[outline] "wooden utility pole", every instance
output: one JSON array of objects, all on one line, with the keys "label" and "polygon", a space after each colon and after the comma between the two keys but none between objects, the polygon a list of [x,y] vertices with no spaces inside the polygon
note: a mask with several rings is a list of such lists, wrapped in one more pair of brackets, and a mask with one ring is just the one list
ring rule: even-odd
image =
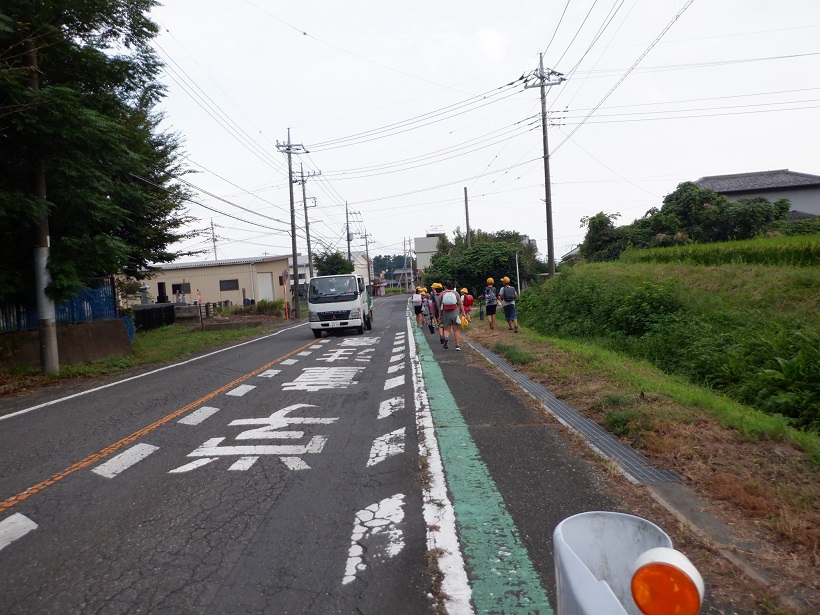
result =
[{"label": "wooden utility pole", "polygon": [[291,143],[290,128],[288,128],[288,139],[287,144],[279,144],[277,141],[277,148],[287,154],[288,168],[288,176],[290,203],[291,227],[292,251],[293,288],[294,318],[298,320],[300,317],[300,304],[298,292],[299,277],[298,270],[298,259],[296,237],[295,208],[293,186],[292,155],[293,152],[301,153],[306,151],[303,146]]},{"label": "wooden utility pole", "polygon": [[[33,161],[33,193],[40,204],[42,211],[35,230],[34,245],[35,287],[38,319],[41,371],[46,374],[55,375],[59,374],[59,361],[56,326],[56,313],[54,301],[46,294],[46,290],[51,281],[48,263],[50,256],[50,239],[45,170],[44,163],[37,152]],[[25,60],[29,70],[29,88],[34,91],[39,91],[39,73],[36,46],[32,40],[26,39],[24,43]]]}]

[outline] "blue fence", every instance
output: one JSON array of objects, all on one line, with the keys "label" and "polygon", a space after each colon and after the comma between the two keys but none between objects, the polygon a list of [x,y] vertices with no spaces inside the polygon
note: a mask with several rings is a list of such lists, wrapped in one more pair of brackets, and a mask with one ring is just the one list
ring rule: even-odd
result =
[{"label": "blue fence", "polygon": [[[81,289],[72,299],[55,303],[55,317],[57,323],[68,324],[113,319],[118,317],[116,306],[116,297],[113,277],[91,279],[86,282],[87,286]],[[0,332],[5,332],[33,330],[38,328],[37,310],[36,305],[26,304],[20,301],[10,300],[0,303]]]}]

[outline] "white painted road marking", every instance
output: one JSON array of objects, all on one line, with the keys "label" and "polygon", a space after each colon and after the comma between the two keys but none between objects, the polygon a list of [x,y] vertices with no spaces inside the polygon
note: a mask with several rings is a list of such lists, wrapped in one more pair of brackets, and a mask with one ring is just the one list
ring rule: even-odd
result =
[{"label": "white painted road marking", "polygon": [[365,551],[365,543],[369,562],[395,557],[405,547],[403,531],[397,526],[404,520],[404,494],[397,494],[357,512],[354,525],[343,584],[348,584],[354,581],[358,572],[365,570],[367,566],[363,558]]},{"label": "white painted road marking", "polygon": [[313,353],[309,350],[307,351],[298,352],[296,356],[300,356],[304,357],[309,356]]},{"label": "white painted road marking", "polygon": [[217,459],[215,456],[210,458],[204,458],[195,460],[187,464],[177,468],[169,471],[169,473],[183,473],[188,472],[203,466]]},{"label": "white painted road marking", "polygon": [[137,444],[102,464],[91,471],[106,478],[113,478],[122,472],[151,454],[156,451],[159,447],[147,444]]},{"label": "white painted road marking", "polygon": [[198,425],[211,416],[219,411],[219,408],[203,406],[192,413],[180,419],[178,423],[189,425]]},{"label": "white painted road marking", "polygon": [[404,397],[394,397],[381,402],[377,419],[384,418],[404,409]]},{"label": "white painted road marking", "polygon": [[292,365],[297,363],[299,361],[296,359],[286,359],[282,361],[281,360],[280,365]]},{"label": "white painted road marking", "polygon": [[296,404],[272,413],[268,418],[240,419],[232,421],[228,426],[253,425],[262,425],[262,427],[245,431],[236,436],[236,440],[261,439],[296,439],[304,437],[304,431],[274,431],[295,424],[331,424],[336,422],[339,418],[323,418],[290,416],[291,412],[303,408],[317,406],[309,404]]},{"label": "white painted road marking", "polygon": [[402,352],[403,353],[395,354],[390,358],[389,362],[393,363],[394,362],[401,361],[405,356],[406,355]]},{"label": "white painted road marking", "polygon": [[257,387],[253,385],[242,384],[227,392],[226,395],[239,397],[243,396],[250,391]]},{"label": "white painted road marking", "polygon": [[14,541],[22,537],[38,527],[36,523],[24,515],[16,513],[0,522],[0,551]]},{"label": "white painted road marking", "polygon": [[354,379],[358,372],[364,369],[363,367],[318,367],[316,368],[304,368],[303,373],[292,382],[283,384],[283,390],[291,391],[294,390],[317,391],[323,389],[347,388],[349,386],[357,384]]},{"label": "white painted road marking", "polygon": [[370,467],[379,463],[390,457],[403,453],[405,449],[405,434],[406,428],[401,428],[379,437],[373,443],[366,467]]},{"label": "white painted road marking", "polygon": [[404,384],[405,382],[405,375],[401,375],[396,377],[385,380],[384,390],[389,390],[395,388]]},{"label": "white painted road marking", "polygon": [[[438,446],[421,365],[416,350],[416,344],[410,344],[409,349],[412,372],[417,429],[419,436],[419,457],[429,460],[430,479],[429,486],[424,488],[423,514],[427,528],[427,551],[440,550],[439,567],[443,575],[442,584],[447,612],[452,615],[470,615],[474,613],[471,601],[471,588],[468,580],[464,560],[460,549],[453,506],[448,494],[440,452]],[[408,318],[407,327],[411,331],[412,323]]]},{"label": "white painted road marking", "polygon": [[264,372],[260,373],[257,377],[269,378],[275,377],[277,374],[281,373],[281,370],[271,369],[272,370],[267,370]]},{"label": "white painted road marking", "polygon": [[379,337],[360,337],[356,338],[346,338],[341,342],[340,346],[349,347],[354,347],[373,346],[379,343],[380,339]]},{"label": "white painted road marking", "polygon": [[227,469],[230,471],[244,471],[249,469],[260,457],[254,456],[248,457],[243,457],[238,460]]},{"label": "white painted road marking", "polygon": [[405,367],[404,363],[399,363],[401,364],[393,365],[389,366],[387,372],[388,374],[397,372]]},{"label": "white painted road marking", "polygon": [[327,436],[313,436],[307,445],[257,445],[235,446],[219,446],[219,444],[227,438],[223,437],[212,438],[187,455],[191,457],[230,456],[260,456],[264,455],[293,456],[321,452],[327,440]]}]

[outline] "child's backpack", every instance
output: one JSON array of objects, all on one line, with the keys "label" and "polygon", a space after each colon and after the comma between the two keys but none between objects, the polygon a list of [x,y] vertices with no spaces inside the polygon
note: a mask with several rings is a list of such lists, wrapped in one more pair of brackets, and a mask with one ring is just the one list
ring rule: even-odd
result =
[{"label": "child's backpack", "polygon": [[502,288],[502,296],[505,301],[510,302],[515,300],[516,292],[514,287],[510,286],[506,286]]},{"label": "child's backpack", "polygon": [[421,306],[422,304],[422,295],[419,293],[414,293],[412,296],[412,304],[415,306]]},{"label": "child's backpack", "polygon": [[454,309],[458,302],[457,295],[455,291],[449,290],[443,294],[442,299],[442,306],[444,306],[444,309]]}]

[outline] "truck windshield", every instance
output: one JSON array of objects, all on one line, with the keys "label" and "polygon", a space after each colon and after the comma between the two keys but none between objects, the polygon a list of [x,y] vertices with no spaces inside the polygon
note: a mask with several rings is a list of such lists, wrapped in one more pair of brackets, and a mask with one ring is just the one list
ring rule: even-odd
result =
[{"label": "truck windshield", "polygon": [[328,303],[346,301],[350,301],[358,296],[358,289],[355,276],[349,275],[338,275],[311,279],[310,283],[308,299],[310,303]]}]

